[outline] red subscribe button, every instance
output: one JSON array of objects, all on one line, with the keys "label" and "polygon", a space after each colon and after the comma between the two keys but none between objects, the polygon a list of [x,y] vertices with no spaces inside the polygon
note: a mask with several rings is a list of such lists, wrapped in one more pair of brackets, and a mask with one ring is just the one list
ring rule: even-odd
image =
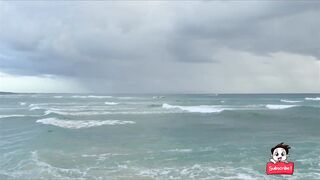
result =
[{"label": "red subscribe button", "polygon": [[280,162],[273,164],[275,163],[269,162],[268,162],[266,166],[266,173],[269,175],[279,174],[288,175],[292,175],[294,171],[294,164],[293,162],[283,163],[285,162]]}]

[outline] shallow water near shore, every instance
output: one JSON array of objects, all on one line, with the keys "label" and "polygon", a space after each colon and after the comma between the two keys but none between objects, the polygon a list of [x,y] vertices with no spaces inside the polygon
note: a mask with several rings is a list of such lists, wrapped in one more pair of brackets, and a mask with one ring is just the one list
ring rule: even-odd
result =
[{"label": "shallow water near shore", "polygon": [[[237,95],[228,94],[176,95],[128,95],[74,94],[11,94],[9,95],[0,95],[0,179],[320,179],[320,94],[273,94]],[[291,145],[289,160],[295,163],[295,171],[293,176],[265,176],[265,166],[270,156],[270,149],[281,141]]]}]

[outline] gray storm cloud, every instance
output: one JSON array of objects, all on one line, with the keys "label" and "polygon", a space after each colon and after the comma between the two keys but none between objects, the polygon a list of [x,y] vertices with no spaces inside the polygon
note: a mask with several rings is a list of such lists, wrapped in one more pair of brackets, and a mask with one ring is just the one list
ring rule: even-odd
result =
[{"label": "gray storm cloud", "polygon": [[149,2],[145,1],[127,2],[105,2],[101,1],[89,2],[6,2],[0,1],[0,71],[14,75],[39,76],[45,74],[74,79],[90,91],[97,92],[206,92],[319,92],[320,67],[319,63],[320,53],[318,47],[318,43],[320,39],[320,3],[314,2],[257,2],[253,1],[241,2],[200,1],[188,2]]}]

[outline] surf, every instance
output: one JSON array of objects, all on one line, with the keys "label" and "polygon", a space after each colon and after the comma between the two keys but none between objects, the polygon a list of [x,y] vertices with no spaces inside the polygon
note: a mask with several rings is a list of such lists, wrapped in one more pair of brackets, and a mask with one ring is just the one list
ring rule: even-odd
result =
[{"label": "surf", "polygon": [[297,107],[297,105],[285,105],[271,104],[267,104],[266,107],[268,109],[273,109],[271,110],[278,109],[286,109],[294,107]]},{"label": "surf", "polygon": [[77,129],[95,127],[105,125],[118,125],[131,124],[135,124],[135,122],[134,121],[130,121],[112,120],[104,120],[100,121],[96,120],[68,120],[56,118],[43,118],[45,119],[40,119],[35,122],[47,125],[51,125],[63,128],[73,129]]},{"label": "surf", "polygon": [[178,109],[180,110],[189,112],[194,113],[219,113],[225,110],[225,108],[218,108],[215,106],[200,105],[198,106],[184,106],[172,105],[165,103],[161,106],[165,109]]}]

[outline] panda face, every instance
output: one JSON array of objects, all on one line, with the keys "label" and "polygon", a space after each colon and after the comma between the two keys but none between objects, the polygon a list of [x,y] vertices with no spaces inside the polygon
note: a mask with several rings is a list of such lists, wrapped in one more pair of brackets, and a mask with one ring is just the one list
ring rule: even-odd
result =
[{"label": "panda face", "polygon": [[272,158],[277,162],[282,162],[286,160],[287,158],[287,154],[285,149],[283,148],[277,148],[273,151]]}]

